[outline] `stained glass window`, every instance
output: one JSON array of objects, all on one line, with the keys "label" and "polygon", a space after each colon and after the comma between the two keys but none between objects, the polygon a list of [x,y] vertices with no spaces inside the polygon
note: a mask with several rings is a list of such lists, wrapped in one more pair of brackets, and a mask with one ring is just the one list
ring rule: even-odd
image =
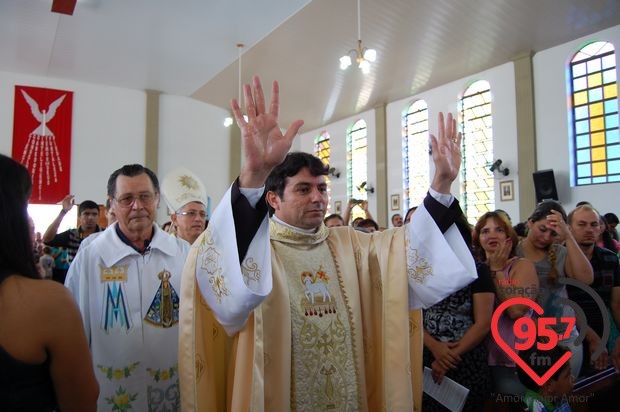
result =
[{"label": "stained glass window", "polygon": [[403,111],[402,123],[403,186],[404,211],[408,210],[411,206],[417,206],[422,203],[428,189],[430,181],[429,176],[429,145],[428,122],[428,112],[427,103],[423,100],[418,100],[411,104]]},{"label": "stained glass window", "polygon": [[[314,153],[325,165],[329,165],[330,161],[330,137],[328,131],[324,131],[315,137],[314,142]],[[330,214],[331,206],[331,184],[329,176],[325,176],[326,181],[327,185],[327,191],[330,198],[330,203],[328,203],[326,215]]]},{"label": "stained glass window", "polygon": [[464,212],[469,222],[473,224],[485,213],[495,208],[494,177],[489,168],[493,161],[492,118],[490,84],[486,81],[480,80],[468,87],[459,103],[463,131],[462,146],[461,187],[462,204],[464,208]]},{"label": "stained glass window", "polygon": [[572,106],[573,138],[573,159],[572,182],[577,185],[586,185],[611,182],[620,182],[620,147],[615,50],[611,43],[602,41],[588,44],[576,53],[570,63],[569,75]]},{"label": "stained glass window", "polygon": [[[367,183],[367,128],[366,123],[362,118],[348,128],[346,137],[347,161],[347,195],[348,199],[367,200],[367,194],[362,185]],[[355,206],[351,212],[351,221],[357,217],[366,217],[360,206]]]}]

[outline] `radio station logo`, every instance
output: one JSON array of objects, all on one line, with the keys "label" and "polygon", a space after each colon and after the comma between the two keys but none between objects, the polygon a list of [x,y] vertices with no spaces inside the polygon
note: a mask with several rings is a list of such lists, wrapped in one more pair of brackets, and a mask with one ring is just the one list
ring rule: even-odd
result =
[{"label": "radio station logo", "polygon": [[[492,335],[496,342],[509,357],[538,385],[542,386],[572,357],[570,350],[552,364],[551,359],[544,356],[544,352],[552,349],[557,346],[560,342],[569,338],[575,325],[578,325],[579,335],[574,341],[574,345],[580,345],[585,338],[587,323],[584,312],[577,303],[566,298],[560,298],[555,301],[559,304],[568,305],[574,310],[575,317],[565,316],[545,316],[544,309],[532,299],[521,297],[507,299],[497,307],[493,314],[491,326]],[[560,278],[558,284],[571,285],[581,289],[590,295],[601,311],[603,319],[603,333],[601,341],[592,356],[593,360],[599,357],[604,349],[610,333],[610,319],[604,303],[599,295],[590,286],[574,279]],[[521,317],[514,322],[512,331],[517,339],[512,347],[502,338],[498,326],[501,314],[514,305],[524,305],[532,308],[534,315],[530,317]],[[516,293],[532,296],[549,292],[543,287],[539,287],[537,291],[521,287],[513,280],[503,282],[498,286],[506,292]],[[529,361],[536,362],[536,366],[550,366],[542,376],[535,372],[529,364],[519,356],[519,352],[528,350],[534,347],[537,351],[535,359]],[[555,331],[563,329],[564,324],[565,330],[562,334]]]}]

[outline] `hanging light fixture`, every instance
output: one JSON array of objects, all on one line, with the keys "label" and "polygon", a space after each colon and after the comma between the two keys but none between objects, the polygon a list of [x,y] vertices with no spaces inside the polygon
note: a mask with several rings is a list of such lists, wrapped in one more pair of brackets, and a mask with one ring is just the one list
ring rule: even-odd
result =
[{"label": "hanging light fixture", "polygon": [[[241,72],[242,68],[241,63],[242,51],[244,44],[239,42],[236,46],[238,50],[238,97],[237,101],[241,104],[241,91],[242,87],[241,82]],[[225,118],[224,123],[224,127],[230,127],[233,123],[233,118],[229,116]],[[245,114],[244,117],[247,122],[247,117]]]},{"label": "hanging light fixture", "polygon": [[376,50],[367,48],[362,46],[360,16],[360,0],[357,0],[357,16],[358,38],[357,49],[350,49],[348,53],[340,58],[340,68],[345,71],[352,63],[352,57],[357,61],[358,66],[364,74],[370,73],[370,63],[376,61]]}]

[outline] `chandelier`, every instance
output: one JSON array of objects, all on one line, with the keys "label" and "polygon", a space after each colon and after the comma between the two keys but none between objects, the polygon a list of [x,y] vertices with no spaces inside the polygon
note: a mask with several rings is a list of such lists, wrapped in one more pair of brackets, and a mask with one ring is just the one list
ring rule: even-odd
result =
[{"label": "chandelier", "polygon": [[370,71],[370,63],[376,61],[376,50],[363,47],[361,37],[360,10],[360,0],[357,0],[357,17],[358,37],[357,48],[349,50],[349,52],[340,58],[340,68],[345,71],[352,63],[352,57],[357,62],[358,66],[364,74],[368,74]]}]

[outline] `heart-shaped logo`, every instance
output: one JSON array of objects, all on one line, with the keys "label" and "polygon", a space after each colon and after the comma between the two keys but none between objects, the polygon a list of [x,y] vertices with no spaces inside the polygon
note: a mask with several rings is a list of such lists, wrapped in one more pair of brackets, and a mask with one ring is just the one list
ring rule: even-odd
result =
[{"label": "heart-shaped logo", "polygon": [[492,318],[491,329],[493,337],[497,343],[512,360],[528,374],[528,375],[537,385],[542,386],[571,358],[572,354],[569,350],[550,367],[550,368],[542,377],[537,374],[502,338],[498,330],[498,322],[501,315],[507,308],[513,305],[525,305],[531,307],[537,314],[542,315],[544,312],[541,306],[532,300],[527,298],[512,298],[501,303],[495,311]]}]

